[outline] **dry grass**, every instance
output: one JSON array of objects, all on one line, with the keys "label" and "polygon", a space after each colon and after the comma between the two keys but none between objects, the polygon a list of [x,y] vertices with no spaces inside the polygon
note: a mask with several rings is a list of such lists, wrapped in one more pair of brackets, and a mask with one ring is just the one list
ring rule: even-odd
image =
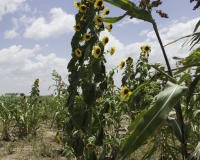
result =
[{"label": "dry grass", "polygon": [[[36,136],[32,136],[30,135],[27,137],[23,139],[18,139],[14,137],[12,137],[12,141],[8,141],[8,142],[1,140],[0,141],[0,160],[51,160],[65,160],[66,158],[62,156],[62,154],[63,146],[57,142],[56,138],[55,138],[57,131],[57,130],[49,128],[50,124],[51,123],[46,123],[42,125],[38,131]],[[1,130],[0,128],[0,132],[1,134]]]}]

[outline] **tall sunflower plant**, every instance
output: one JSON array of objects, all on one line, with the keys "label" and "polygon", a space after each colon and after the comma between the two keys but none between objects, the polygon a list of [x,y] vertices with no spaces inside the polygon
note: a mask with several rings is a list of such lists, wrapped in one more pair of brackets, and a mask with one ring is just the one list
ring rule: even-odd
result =
[{"label": "tall sunflower plant", "polygon": [[[75,16],[74,35],[71,41],[71,46],[72,50],[71,55],[72,57],[67,66],[69,74],[68,78],[69,84],[67,91],[69,93],[66,100],[66,106],[68,109],[68,119],[64,127],[65,133],[63,139],[65,143],[66,153],[69,159],[71,156],[82,159],[90,159],[96,157],[105,157],[109,152],[108,148],[110,141],[113,137],[108,138],[105,127],[107,124],[108,118],[111,124],[111,119],[104,115],[104,113],[108,112],[111,105],[109,100],[104,100],[106,96],[105,92],[108,88],[109,80],[106,74],[106,70],[105,66],[106,60],[105,56],[107,52],[104,51],[105,46],[109,41],[108,35],[99,40],[100,32],[106,29],[111,32],[112,28],[112,24],[103,24],[103,17],[109,14],[110,10],[104,6],[104,0],[81,0],[81,2],[74,2],[75,7],[77,8],[78,12]],[[111,47],[110,51],[111,56],[115,52],[115,48]],[[104,142],[105,141],[109,142],[106,146]],[[112,105],[114,107],[113,102]]]},{"label": "tall sunflower plant", "polygon": [[[151,51],[151,47],[149,45],[145,45],[140,47],[141,50],[139,58],[135,64],[133,62],[133,58],[129,57],[125,60],[122,60],[120,64],[120,69],[123,70],[121,82],[122,82],[121,86],[121,90],[120,94],[122,99],[126,102],[128,103],[129,108],[129,112],[126,113],[131,113],[131,116],[134,120],[134,116],[143,109],[148,108],[150,107],[152,102],[153,102],[154,97],[158,94],[160,90],[159,88],[159,84],[157,80],[152,81],[152,78],[154,74],[151,70],[150,66],[148,62],[149,55]],[[151,80],[151,85],[150,83]]]}]

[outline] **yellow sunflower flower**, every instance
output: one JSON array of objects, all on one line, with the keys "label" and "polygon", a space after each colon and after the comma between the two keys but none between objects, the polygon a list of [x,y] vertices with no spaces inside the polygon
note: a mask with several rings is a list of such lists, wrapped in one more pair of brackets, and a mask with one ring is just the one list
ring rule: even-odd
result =
[{"label": "yellow sunflower flower", "polygon": [[111,31],[113,27],[111,23],[109,23],[107,27],[109,33],[110,31],[111,33]]},{"label": "yellow sunflower flower", "polygon": [[98,58],[101,53],[101,48],[99,46],[95,46],[93,52],[95,58]]},{"label": "yellow sunflower flower", "polygon": [[103,37],[102,42],[103,46],[104,46],[108,43],[109,39],[108,36],[104,36],[104,39]]},{"label": "yellow sunflower flower", "polygon": [[151,51],[151,47],[148,45],[144,46],[142,46],[140,47],[143,53],[149,53]]},{"label": "yellow sunflower flower", "polygon": [[125,61],[123,59],[120,64],[120,70],[122,70],[125,65]]},{"label": "yellow sunflower flower", "polygon": [[126,87],[128,86],[124,86],[121,90],[120,94],[122,98],[123,97],[125,96],[128,95],[129,91],[130,90]]},{"label": "yellow sunflower flower", "polygon": [[87,6],[85,4],[81,4],[83,5],[80,5],[79,10],[81,13],[86,13],[87,9]]},{"label": "yellow sunflower flower", "polygon": [[103,11],[103,15],[108,15],[110,12],[109,8],[107,8]]},{"label": "yellow sunflower flower", "polygon": [[80,23],[79,23],[74,26],[74,30],[79,32],[81,28],[80,27]]},{"label": "yellow sunflower flower", "polygon": [[95,23],[100,26],[102,25],[103,21],[102,17],[99,15],[98,14],[95,18]]},{"label": "yellow sunflower flower", "polygon": [[88,148],[93,148],[94,146],[95,145],[90,143],[85,146],[88,150]]},{"label": "yellow sunflower flower", "polygon": [[84,34],[84,39],[85,41],[89,41],[91,39],[91,35],[89,34]]},{"label": "yellow sunflower flower", "polygon": [[127,101],[125,102],[129,101],[130,97],[133,93],[132,92],[128,92],[127,96],[125,97],[124,101]]},{"label": "yellow sunflower flower", "polygon": [[96,0],[95,4],[94,2],[94,7],[98,9],[101,7],[102,7],[104,0]]},{"label": "yellow sunflower flower", "polygon": [[151,51],[151,47],[148,45],[147,44],[144,48],[145,53],[149,53]]},{"label": "yellow sunflower flower", "polygon": [[37,77],[34,82],[34,85],[38,85],[39,83],[39,79]]},{"label": "yellow sunflower flower", "polygon": [[128,57],[126,61],[127,64],[132,64],[133,63],[133,59],[130,57]]},{"label": "yellow sunflower flower", "polygon": [[115,47],[113,46],[112,45],[110,52],[111,57],[113,55],[115,51]]},{"label": "yellow sunflower flower", "polygon": [[79,10],[79,8],[81,4],[80,2],[74,2],[75,7]]},{"label": "yellow sunflower flower", "polygon": [[79,48],[75,50],[75,53],[77,57],[81,57],[82,56],[82,52]]},{"label": "yellow sunflower flower", "polygon": [[94,0],[87,0],[88,2],[93,3],[94,3]]}]

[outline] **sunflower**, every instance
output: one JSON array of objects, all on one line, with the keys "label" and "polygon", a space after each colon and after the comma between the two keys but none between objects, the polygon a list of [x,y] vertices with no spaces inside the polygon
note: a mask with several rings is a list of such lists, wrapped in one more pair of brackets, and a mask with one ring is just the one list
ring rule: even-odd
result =
[{"label": "sunflower", "polygon": [[122,70],[125,65],[125,61],[123,59],[120,64],[120,70]]},{"label": "sunflower", "polygon": [[82,52],[79,48],[75,50],[75,53],[77,57],[81,57],[82,56]]},{"label": "sunflower", "polygon": [[112,32],[111,31],[113,27],[111,23],[108,23],[107,30],[108,28],[108,32]]},{"label": "sunflower", "polygon": [[94,3],[94,0],[87,0],[88,2],[93,3]]},{"label": "sunflower", "polygon": [[109,8],[107,8],[103,11],[103,15],[108,15],[110,12]]},{"label": "sunflower", "polygon": [[89,34],[84,34],[84,39],[85,41],[89,41],[91,39],[91,35]]},{"label": "sunflower", "polygon": [[104,0],[96,0],[95,4],[94,2],[94,7],[98,9],[101,7],[102,7],[102,6],[104,3],[103,4]]},{"label": "sunflower", "polygon": [[132,64],[133,63],[133,59],[130,57],[128,57],[126,61],[127,64]]},{"label": "sunflower", "polygon": [[102,25],[103,21],[101,16],[99,15],[98,14],[95,18],[95,23],[100,26]]},{"label": "sunflower", "polygon": [[145,53],[149,53],[151,51],[151,47],[148,45],[147,45],[143,48],[145,52]]},{"label": "sunflower", "polygon": [[80,27],[80,23],[79,23],[74,26],[74,30],[79,32],[81,28]]},{"label": "sunflower", "polygon": [[128,92],[127,96],[125,97],[124,101],[127,101],[125,102],[129,101],[130,97],[133,93],[134,92]]},{"label": "sunflower", "polygon": [[120,95],[123,97],[127,95],[128,95],[129,91],[130,90],[126,87],[128,86],[124,86],[121,90]]},{"label": "sunflower", "polygon": [[144,46],[142,46],[140,47],[143,53],[149,53],[151,51],[151,47],[148,45]]},{"label": "sunflower", "polygon": [[104,46],[108,43],[109,39],[108,36],[104,36],[104,39],[103,37],[102,42],[103,46]]},{"label": "sunflower", "polygon": [[90,143],[85,146],[88,150],[88,148],[93,148],[94,146],[95,145]]},{"label": "sunflower", "polygon": [[86,5],[85,4],[81,4],[83,5],[80,5],[79,9],[81,13],[86,13],[87,9]]},{"label": "sunflower", "polygon": [[39,82],[39,79],[37,77],[34,82],[34,85],[38,86]]},{"label": "sunflower", "polygon": [[93,51],[95,52],[93,53],[95,58],[98,58],[101,53],[101,48],[99,46],[95,46]]},{"label": "sunflower", "polygon": [[113,55],[115,51],[115,47],[113,46],[112,45],[110,52],[111,57]]},{"label": "sunflower", "polygon": [[81,4],[80,2],[74,2],[75,7],[79,10],[79,8]]}]

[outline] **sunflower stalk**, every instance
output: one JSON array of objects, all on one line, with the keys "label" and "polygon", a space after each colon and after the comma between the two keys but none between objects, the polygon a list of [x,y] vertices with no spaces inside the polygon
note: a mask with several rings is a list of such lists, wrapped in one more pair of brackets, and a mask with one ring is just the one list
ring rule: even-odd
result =
[{"label": "sunflower stalk", "polygon": [[[175,107],[176,114],[177,118],[180,122],[181,124],[182,140],[182,147],[183,151],[182,149],[183,155],[182,153],[183,157],[182,156],[183,160],[186,158],[187,160],[187,154],[188,156],[187,149],[187,145],[185,141],[185,137],[184,122],[183,118],[182,111],[180,103],[180,100]],[[172,77],[173,77],[173,76],[172,72],[171,67],[168,60],[167,55],[164,48],[163,44],[158,31],[157,26],[155,22],[156,21],[152,22],[153,27],[156,34],[158,40],[161,47],[164,58],[167,65],[169,75]]]}]

